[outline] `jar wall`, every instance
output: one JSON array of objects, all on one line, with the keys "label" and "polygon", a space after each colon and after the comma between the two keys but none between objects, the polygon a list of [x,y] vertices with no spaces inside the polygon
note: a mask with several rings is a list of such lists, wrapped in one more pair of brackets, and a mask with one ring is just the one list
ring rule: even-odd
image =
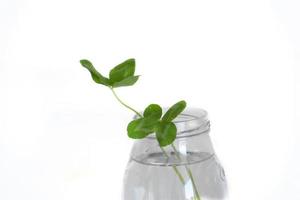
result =
[{"label": "jar wall", "polygon": [[206,112],[199,112],[206,115],[201,117],[197,111],[191,114],[192,110],[190,113],[184,113],[174,121],[179,131],[176,139],[173,143],[162,150],[159,146],[153,134],[141,140],[137,140],[134,144],[124,177],[123,200],[216,200],[223,200],[227,199],[227,185],[224,171],[213,149],[209,134],[210,127],[207,119]]}]

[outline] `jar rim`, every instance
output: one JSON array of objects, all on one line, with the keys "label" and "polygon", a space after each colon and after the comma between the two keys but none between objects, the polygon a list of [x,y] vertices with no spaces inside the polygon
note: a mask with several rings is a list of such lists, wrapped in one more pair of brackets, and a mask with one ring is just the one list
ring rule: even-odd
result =
[{"label": "jar rim", "polygon": [[[173,121],[177,128],[177,134],[176,138],[182,138],[189,137],[197,135],[204,133],[209,132],[210,128],[210,122],[209,120],[207,111],[199,108],[187,107],[181,114],[176,117]],[[153,133],[149,135],[145,138],[151,139],[155,139],[157,137]],[[164,108],[163,110],[164,114],[168,108]]]}]

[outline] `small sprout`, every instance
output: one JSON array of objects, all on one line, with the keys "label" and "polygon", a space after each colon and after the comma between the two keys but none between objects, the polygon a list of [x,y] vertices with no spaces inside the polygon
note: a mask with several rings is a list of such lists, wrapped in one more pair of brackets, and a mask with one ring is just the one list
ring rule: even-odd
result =
[{"label": "small sprout", "polygon": [[134,85],[137,81],[139,77],[139,76],[134,75],[135,69],[135,60],[133,59],[129,59],[118,65],[111,70],[109,74],[109,78],[106,78],[106,77],[102,75],[97,71],[89,60],[83,59],[84,60],[80,60],[81,65],[87,69],[89,70],[93,79],[96,83],[104,85],[113,88],[128,86]]}]

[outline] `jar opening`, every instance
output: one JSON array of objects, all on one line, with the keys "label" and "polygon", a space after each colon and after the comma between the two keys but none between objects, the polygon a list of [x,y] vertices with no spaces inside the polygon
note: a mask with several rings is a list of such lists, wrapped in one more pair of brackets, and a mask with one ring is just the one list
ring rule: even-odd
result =
[{"label": "jar opening", "polygon": [[[207,112],[205,110],[197,108],[186,108],[178,117],[173,120],[177,128],[177,138],[188,137],[204,133],[209,131],[210,127],[210,123],[209,121]],[[146,138],[155,138],[155,134],[151,134]],[[163,111],[166,112],[167,108],[164,108]]]}]

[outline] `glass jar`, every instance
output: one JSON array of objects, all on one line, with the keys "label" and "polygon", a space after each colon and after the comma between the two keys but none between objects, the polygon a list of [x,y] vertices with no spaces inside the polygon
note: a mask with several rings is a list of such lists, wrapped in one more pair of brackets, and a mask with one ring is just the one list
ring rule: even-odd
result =
[{"label": "glass jar", "polygon": [[187,109],[173,121],[176,125],[177,129],[177,136],[173,144],[163,148],[159,146],[154,133],[143,139],[135,141],[124,177],[123,200],[223,200],[227,199],[227,186],[224,171],[214,151],[209,135],[210,127],[210,123],[207,116],[207,112],[201,109]]}]

